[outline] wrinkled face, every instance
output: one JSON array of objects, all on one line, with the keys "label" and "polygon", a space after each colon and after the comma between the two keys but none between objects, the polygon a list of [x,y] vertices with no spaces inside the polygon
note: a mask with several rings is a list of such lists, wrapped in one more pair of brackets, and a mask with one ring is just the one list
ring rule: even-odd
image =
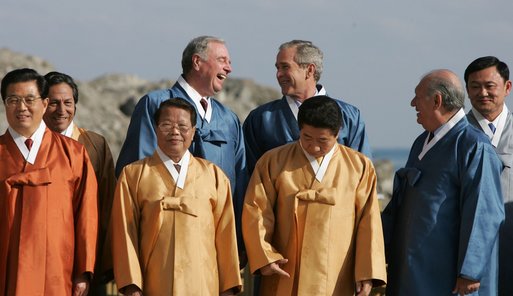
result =
[{"label": "wrinkled face", "polygon": [[505,81],[500,75],[495,66],[471,73],[468,78],[467,88],[467,92],[473,107],[477,110],[486,118],[492,122],[502,111],[505,97],[509,95],[511,88],[511,81]]},{"label": "wrinkled face", "polygon": [[75,114],[76,108],[73,96],[73,89],[66,83],[60,83],[50,87],[48,95],[49,99],[48,107],[44,116],[45,122],[50,129],[59,133],[64,131],[71,123]]},{"label": "wrinkled face", "polygon": [[415,97],[411,101],[411,106],[414,107],[417,112],[417,122],[423,126],[427,130],[431,132],[437,129],[434,127],[436,124],[434,120],[435,116],[435,102],[433,96],[428,96],[427,89],[427,84],[424,78],[417,86],[415,89]]},{"label": "wrinkled face", "polygon": [[281,88],[282,94],[285,95],[300,99],[306,99],[305,94],[307,94],[307,90],[308,86],[307,81],[307,75],[308,67],[302,67],[295,62],[294,59],[296,52],[296,48],[292,47],[280,50],[277,56],[275,65],[277,70],[276,74],[277,80]]},{"label": "wrinkled face", "polygon": [[191,144],[195,133],[195,127],[192,126],[189,112],[183,109],[175,107],[167,107],[162,110],[156,130],[158,145],[162,151],[174,161],[178,162],[182,157]]},{"label": "wrinkled face", "polygon": [[300,132],[300,141],[303,148],[311,155],[316,158],[321,157],[327,154],[333,147],[337,143],[337,139],[338,135],[334,135],[330,129],[324,128],[318,128],[305,124],[304,124]]},{"label": "wrinkled face", "polygon": [[[9,126],[22,135],[28,138],[36,131],[40,124],[48,104],[48,100],[45,98],[41,98],[36,81],[29,81],[27,82],[14,83],[7,86],[6,91],[6,101],[4,101],[4,105],[6,109],[6,116]],[[8,105],[7,100],[10,98],[24,98],[14,105]],[[33,100],[32,106],[28,106],[23,100]]]},{"label": "wrinkled face", "polygon": [[223,43],[215,42],[209,42],[207,52],[207,60],[198,59],[198,64],[194,66],[197,67],[198,74],[202,82],[202,86],[201,89],[197,90],[202,96],[212,96],[222,90],[224,81],[225,81],[228,75],[232,70],[230,57],[227,48]]}]

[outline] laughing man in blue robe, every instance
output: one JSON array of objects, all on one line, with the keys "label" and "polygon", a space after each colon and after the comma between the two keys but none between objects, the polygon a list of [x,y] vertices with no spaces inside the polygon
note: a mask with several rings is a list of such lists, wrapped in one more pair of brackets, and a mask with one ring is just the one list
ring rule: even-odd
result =
[{"label": "laughing man in blue robe", "polygon": [[[131,118],[126,137],[116,164],[117,176],[125,165],[153,154],[157,144],[155,129],[154,114],[162,102],[170,98],[179,97],[185,99],[195,107],[198,115],[196,125],[196,134],[189,149],[193,155],[209,160],[220,167],[230,180],[234,206],[238,239],[239,252],[243,252],[244,248],[240,227],[240,220],[245,191],[249,179],[246,167],[245,147],[242,127],[238,118],[234,113],[211,96],[221,91],[225,80],[232,69],[228,51],[223,40],[212,36],[201,36],[192,40],[183,51],[182,64],[183,73],[174,85],[169,89],[153,91],[142,97],[136,106]],[[240,257],[241,265],[245,264],[245,257]]]},{"label": "laughing man in blue robe", "polygon": [[464,90],[457,76],[449,70],[436,70],[424,76],[416,88],[411,105],[417,110],[417,122],[427,130],[415,140],[405,167],[397,171],[394,183],[394,193],[391,201],[382,214],[388,265],[388,280],[387,295],[497,295],[498,265],[498,230],[504,218],[500,179],[502,164],[487,137],[468,123],[464,111]]},{"label": "laughing man in blue robe", "polygon": [[[323,52],[309,41],[294,40],[281,45],[276,59],[277,79],[282,91],[283,97],[260,106],[250,112],[243,125],[245,137],[248,168],[251,173],[257,161],[267,150],[298,140],[300,132],[297,121],[298,107],[304,100],[317,95],[326,95],[326,90],[318,82],[322,74],[323,62]],[[340,100],[336,100],[343,114],[343,125],[339,133],[338,142],[363,153],[371,158],[371,152],[365,130],[365,125],[358,108]]]}]

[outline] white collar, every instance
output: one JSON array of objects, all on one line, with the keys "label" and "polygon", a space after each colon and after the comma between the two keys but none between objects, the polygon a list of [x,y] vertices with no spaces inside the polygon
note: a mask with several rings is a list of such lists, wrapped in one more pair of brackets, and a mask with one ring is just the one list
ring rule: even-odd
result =
[{"label": "white collar", "polygon": [[22,136],[9,126],[8,130],[16,144],[18,148],[27,162],[31,164],[34,164],[40,147],[42,143],[42,141],[46,127],[46,125],[42,119],[39,126],[36,130],[30,137],[33,141],[33,143],[30,152],[25,144],[26,137]]},{"label": "white collar", "polygon": [[[190,158],[190,153],[187,149],[179,162],[175,164],[157,145],[156,151],[161,160],[164,164],[167,169],[175,182],[180,189],[184,189],[185,181],[188,169]],[[177,171],[174,165],[176,164],[180,165],[180,172]]]},{"label": "white collar", "polygon": [[203,98],[193,87],[189,85],[187,81],[184,79],[182,75],[181,74],[177,80],[177,81],[182,88],[184,89],[187,94],[193,101],[196,107],[199,116],[204,119],[208,122],[210,122],[212,115],[212,100],[208,97],[203,97],[208,101],[208,106],[206,112],[199,101]]},{"label": "white collar", "polygon": [[[479,124],[481,128],[484,132],[489,138],[493,146],[497,147],[506,123],[507,115],[509,111],[505,103],[501,112],[495,119],[495,120],[491,122],[482,116],[479,111],[474,108],[470,109]],[[491,123],[496,127],[495,133],[492,132],[488,124]]]},{"label": "white collar", "polygon": [[70,138],[72,137],[74,127],[74,123],[72,120],[71,122],[67,128],[63,131],[60,133]]},{"label": "white collar", "polygon": [[460,108],[458,112],[453,115],[451,119],[434,131],[434,137],[429,142],[429,133],[425,140],[423,149],[419,155],[417,156],[420,161],[428,151],[444,136],[462,119],[466,116],[463,108]]},{"label": "white collar", "polygon": [[[301,104],[301,101],[295,99],[289,96],[285,96],[289,106],[296,120],[297,120],[298,114],[298,109]],[[321,95],[326,95],[326,91],[324,87],[322,85],[317,85],[316,88],[316,93],[315,91],[314,96]],[[318,89],[317,86],[319,87]]]},{"label": "white collar", "polygon": [[331,149],[323,158],[320,164],[318,163],[316,158],[308,153],[303,147],[301,143],[301,141],[299,141],[299,143],[305,156],[306,156],[315,174],[315,178],[320,182],[322,182],[322,180],[327,170],[327,168],[334,153],[338,144],[336,141],[335,143]]}]

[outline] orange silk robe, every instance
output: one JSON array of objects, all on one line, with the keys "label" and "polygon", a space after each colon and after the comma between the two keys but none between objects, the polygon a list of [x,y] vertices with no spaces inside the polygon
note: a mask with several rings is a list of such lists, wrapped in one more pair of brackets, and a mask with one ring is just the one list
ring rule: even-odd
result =
[{"label": "orange silk robe", "polygon": [[114,199],[112,216],[113,234],[113,252],[115,281],[119,289],[133,283],[141,288],[145,296],[158,295],[217,295],[221,292],[234,287],[239,289],[241,285],[233,209],[229,181],[220,168],[205,160],[191,156],[186,177],[184,189],[179,189],[156,152],[151,156],[126,166],[119,177]]},{"label": "orange silk robe", "polygon": [[113,159],[109,146],[105,138],[97,133],[80,128],[75,125],[72,134],[72,138],[84,145],[92,164],[98,183],[98,216],[99,220],[96,264],[95,269],[95,281],[100,282],[107,282],[112,280],[112,268],[111,237],[109,227],[113,198],[116,182]]},{"label": "orange silk robe", "polygon": [[354,295],[355,281],[372,280],[377,285],[383,284],[386,279],[384,248],[380,213],[376,192],[376,178],[372,162],[362,154],[338,144],[322,181],[316,180],[313,170],[297,141],[272,150],[263,155],[258,161],[247,190],[242,217],[242,226],[251,272],[254,273],[264,266],[279,259],[285,258],[289,260],[282,268],[291,275],[290,279],[276,275],[270,276],[262,276],[260,295]]},{"label": "orange silk robe", "polygon": [[47,127],[34,165],[27,164],[8,131],[0,138],[0,293],[8,295],[71,295],[72,278],[86,272],[93,272],[95,260],[97,233],[97,185],[93,169],[83,145],[62,135],[52,132]]}]

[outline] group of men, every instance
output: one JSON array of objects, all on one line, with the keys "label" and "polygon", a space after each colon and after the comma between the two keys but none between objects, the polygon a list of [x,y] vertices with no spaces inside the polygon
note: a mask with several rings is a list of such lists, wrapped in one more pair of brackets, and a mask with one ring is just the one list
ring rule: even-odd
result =
[{"label": "group of men", "polygon": [[464,110],[465,89],[455,73],[448,70],[434,70],[421,78],[410,105],[417,111],[417,121],[426,131],[415,140],[405,167],[396,172],[393,197],[381,215],[377,199],[376,179],[363,119],[358,108],[329,96],[320,82],[323,66],[323,52],[309,41],[295,40],[280,45],[276,59],[276,76],[284,97],[255,108],[241,125],[237,116],[214,98],[233,69],[225,41],[208,35],[194,38],[182,52],[182,73],[170,89],[153,91],[142,97],[136,106],[114,171],[112,156],[104,137],[73,124],[79,92],[71,76],[53,71],[43,77],[30,68],[11,71],[2,79],[1,92],[9,128],[0,138],[0,294],[11,295],[100,295],[101,285],[113,277],[123,295],[237,295],[242,289],[240,271],[248,262],[251,273],[259,276],[257,292],[262,295],[370,295],[372,287],[387,284],[387,295],[513,295],[509,282],[513,277],[513,256],[508,253],[513,244],[510,182],[513,140],[513,120],[504,102],[511,89],[508,66],[494,57],[483,57],[471,62],[464,74],[467,92],[473,107],[467,115]]}]

